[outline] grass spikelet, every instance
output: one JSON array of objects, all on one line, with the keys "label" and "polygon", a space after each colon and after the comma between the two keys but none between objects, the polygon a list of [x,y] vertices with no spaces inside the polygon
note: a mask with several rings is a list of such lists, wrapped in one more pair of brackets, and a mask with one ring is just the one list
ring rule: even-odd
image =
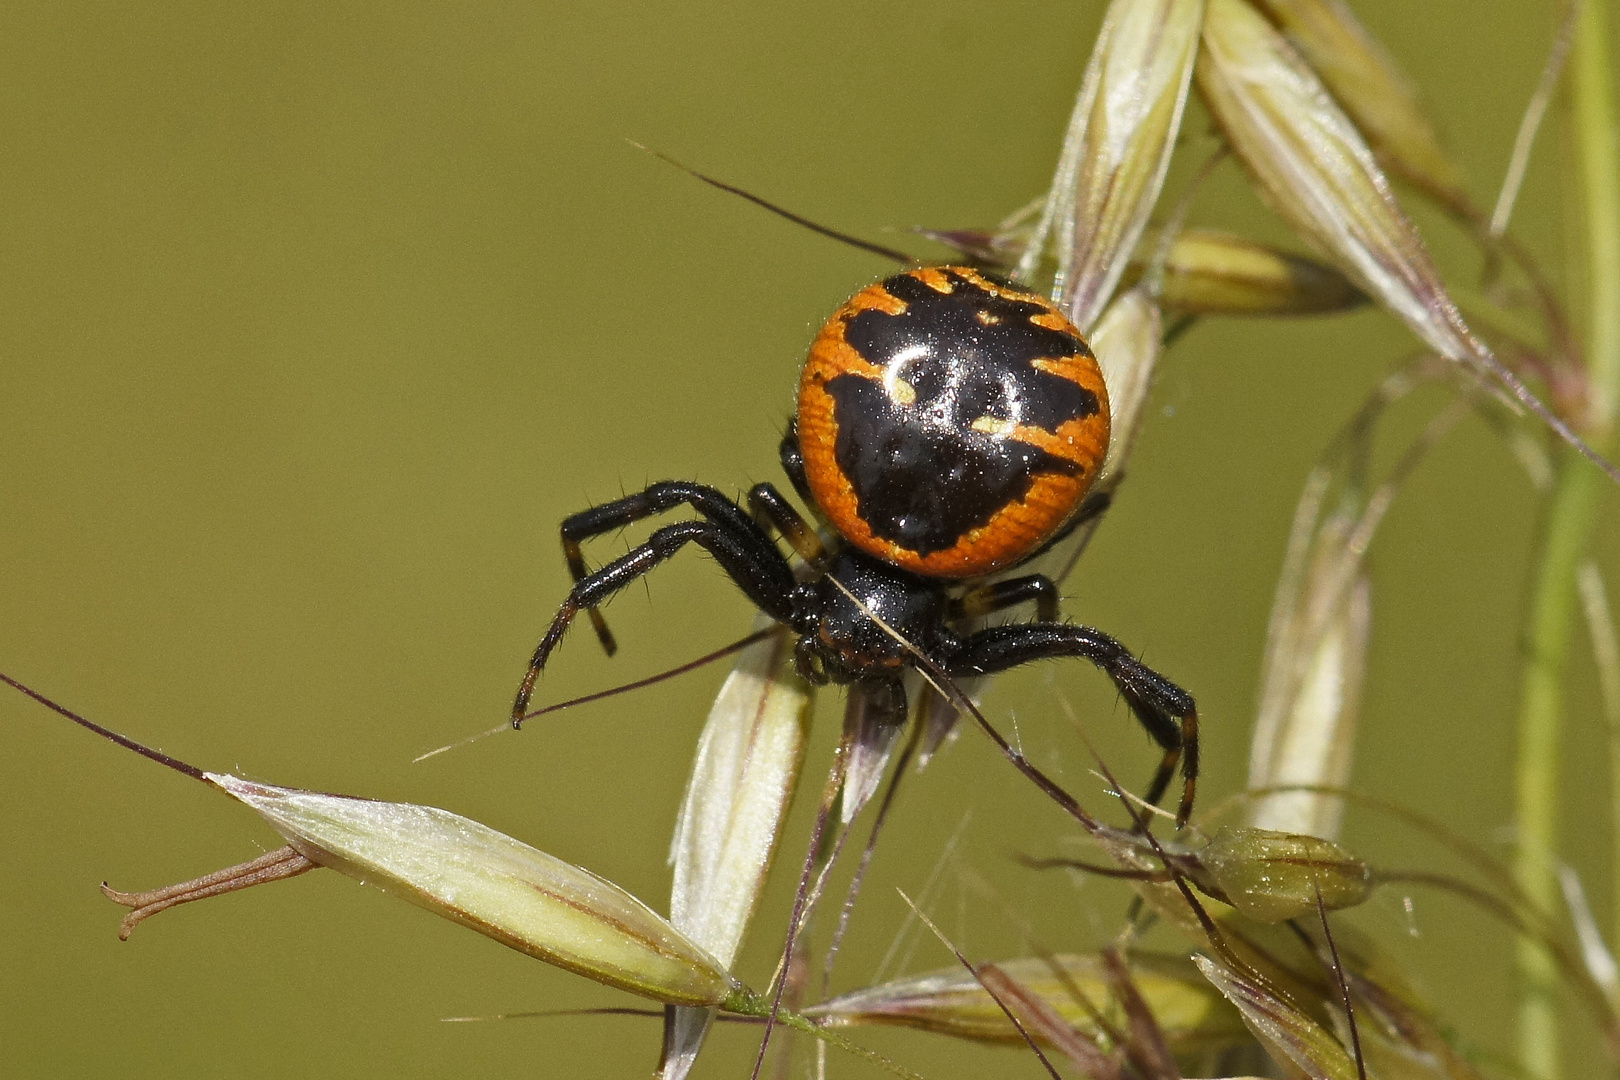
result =
[{"label": "grass spikelet", "polygon": [[1382,45],[1366,29],[1343,0],[1256,0],[1256,4],[1308,61],[1365,136],[1384,167],[1444,204],[1457,207],[1466,204],[1461,170],[1444,149],[1412,83],[1396,65]]},{"label": "grass spikelet", "polygon": [[1018,267],[1018,277],[1032,280],[1050,242],[1058,260],[1052,297],[1081,331],[1089,330],[1103,310],[1125,269],[1157,201],[1179,129],[1197,49],[1205,0],[1115,0],[1109,7],[1073,113],[1043,215]]},{"label": "grass spikelet", "polygon": [[605,984],[668,1004],[714,1006],[735,998],[739,989],[724,967],[640,901],[608,881],[467,818],[432,807],[375,801],[258,784],[227,775],[207,774],[210,783],[256,810],[299,854],[475,930],[521,952]]},{"label": "grass spikelet", "polygon": [[[1214,228],[1189,228],[1179,231],[1166,250],[1157,299],[1167,309],[1178,314],[1206,316],[1291,316],[1332,314],[1364,304],[1368,298],[1333,266]],[[1135,283],[1155,253],[1159,238],[1150,232],[1144,239],[1125,281]]]},{"label": "grass spikelet", "polygon": [[[741,654],[716,699],[702,733],[672,843],[670,860],[674,871],[670,922],[726,966],[732,965],[765,883],[785,815],[800,776],[810,719],[811,690],[792,667],[790,635],[780,629]],[[701,1045],[711,1014],[709,1009],[682,1007],[668,1015],[662,1075],[675,1080],[687,1074]]]},{"label": "grass spikelet", "polygon": [[[832,1027],[881,1025],[907,1027],[981,1042],[1017,1044],[1023,1040],[989,992],[969,973],[958,967],[926,973],[854,991],[805,1010],[807,1014]],[[1129,975],[1175,1053],[1225,1048],[1242,1039],[1242,1027],[1236,1015],[1184,958],[1142,954],[1131,957]],[[1126,1026],[1127,1017],[1110,992],[1110,979],[1100,955],[1064,954],[1058,956],[997,961],[991,966],[1050,1008],[1070,1028],[1104,1047],[1111,1046],[1112,1035]],[[1062,1050],[1060,1042],[1046,1039],[1046,1045]]]},{"label": "grass spikelet", "polygon": [[1204,28],[1205,51],[1197,73],[1199,90],[1232,147],[1256,181],[1260,193],[1293,228],[1335,261],[1361,288],[1406,322],[1427,345],[1452,360],[1470,360],[1475,352],[1470,333],[1452,303],[1414,226],[1402,211],[1362,135],[1337,104],[1311,67],[1246,0],[1211,0]]},{"label": "grass spikelet", "polygon": [[1290,1065],[1301,1074],[1316,1080],[1359,1080],[1356,1063],[1330,1031],[1289,1002],[1286,998],[1251,976],[1234,970],[1218,960],[1198,954],[1193,960],[1209,981],[1227,997],[1240,1012],[1252,1032],[1279,1064]]},{"label": "grass spikelet", "polygon": [[1372,889],[1373,878],[1370,868],[1338,845],[1317,837],[1262,829],[1227,827],[1218,831],[1209,844],[1197,852],[1198,863],[1223,898],[1247,916],[1261,922],[1278,922],[1311,914],[1320,903],[1332,911],[1365,903]]},{"label": "grass spikelet", "polygon": [[1135,288],[1120,294],[1103,315],[1092,337],[1093,346],[1110,392],[1113,433],[1099,482],[1105,489],[1118,482],[1133,444],[1158,360],[1162,353],[1163,323],[1158,306],[1143,288]]},{"label": "grass spikelet", "polygon": [[1211,0],[1202,35],[1205,48],[1196,72],[1199,91],[1230,144],[1254,178],[1261,195],[1293,228],[1341,267],[1353,281],[1399,318],[1434,352],[1468,367],[1535,413],[1563,438],[1620,483],[1620,470],[1593,451],[1562,418],[1551,412],[1471,331],[1449,294],[1417,230],[1401,208],[1365,139],[1307,62],[1246,0]]}]

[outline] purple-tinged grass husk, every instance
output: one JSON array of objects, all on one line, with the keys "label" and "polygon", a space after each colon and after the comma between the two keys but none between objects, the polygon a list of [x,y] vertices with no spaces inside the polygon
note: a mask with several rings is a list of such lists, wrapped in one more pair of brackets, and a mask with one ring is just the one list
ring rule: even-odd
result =
[{"label": "purple-tinged grass husk", "polygon": [[[833,1027],[881,1025],[907,1027],[981,1042],[1015,1044],[1023,1041],[994,1000],[973,976],[958,967],[917,975],[854,991],[806,1009],[805,1014]],[[1201,979],[1185,958],[1139,954],[1131,956],[1128,970],[1173,1049],[1179,1054],[1229,1046],[1242,1035],[1236,1016]],[[1128,1019],[1119,1005],[1111,1000],[1109,975],[1100,956],[1085,954],[1063,954],[1046,959],[1024,958],[994,962],[994,967],[1056,1013],[1067,1026],[1093,1042],[1107,1043]],[[1071,988],[1076,988],[1094,1008],[1080,1002]],[[1099,1025],[1093,1011],[1101,1014],[1105,1024]],[[1045,1045],[1062,1050],[1057,1040]]]},{"label": "purple-tinged grass husk", "polygon": [[1356,1063],[1333,1034],[1282,996],[1249,975],[1235,970],[1218,960],[1201,954],[1194,957],[1194,962],[1214,986],[1236,1006],[1254,1035],[1280,1065],[1289,1066],[1313,1080],[1358,1080]]}]

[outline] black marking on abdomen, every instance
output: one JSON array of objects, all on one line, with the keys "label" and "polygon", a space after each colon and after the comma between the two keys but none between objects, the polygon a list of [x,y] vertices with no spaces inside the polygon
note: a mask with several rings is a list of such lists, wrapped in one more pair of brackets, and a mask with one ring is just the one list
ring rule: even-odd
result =
[{"label": "black marking on abdomen", "polygon": [[859,515],[875,535],[923,556],[954,547],[968,531],[986,524],[997,511],[1026,497],[1038,473],[1081,474],[1082,466],[1024,442],[977,432],[965,425],[917,423],[915,407],[896,406],[880,384],[862,376],[846,374],[827,381],[826,388],[834,400],[838,432],[835,453],[840,468],[853,485]]},{"label": "black marking on abdomen", "polygon": [[[1091,357],[1090,349],[1078,335],[1035,324],[1031,320],[1050,311],[1038,303],[1004,298],[961,276],[948,273],[954,291],[944,295],[912,275],[902,273],[884,281],[883,288],[908,306],[897,316],[875,309],[863,310],[845,320],[844,341],[872,365],[886,369],[899,361],[897,374],[916,389],[919,407],[928,408],[950,395],[949,412],[965,417],[967,423],[986,415],[1054,433],[1066,422],[1099,413],[1097,395],[1075,382],[1034,366],[1035,360],[1059,360],[1077,355]],[[980,312],[995,320],[988,326],[979,320]]]},{"label": "black marking on abdomen", "polygon": [[1008,425],[1034,427],[1054,433],[1066,422],[1098,414],[1101,406],[1095,393],[1073,381],[1035,367],[1033,361],[1091,355],[1084,341],[1074,334],[1034,324],[1031,319],[1049,310],[1036,303],[1004,298],[952,273],[953,292],[945,295],[905,273],[884,281],[885,290],[908,304],[898,316],[869,308],[845,319],[844,341],[898,386],[892,395],[880,381],[854,374],[839,375],[824,384],[834,400],[837,426],[836,460],[854,488],[860,516],[876,535],[924,556],[954,547],[969,530],[985,525],[998,510],[1025,497],[1038,474],[1080,475],[1084,467],[994,430]]}]

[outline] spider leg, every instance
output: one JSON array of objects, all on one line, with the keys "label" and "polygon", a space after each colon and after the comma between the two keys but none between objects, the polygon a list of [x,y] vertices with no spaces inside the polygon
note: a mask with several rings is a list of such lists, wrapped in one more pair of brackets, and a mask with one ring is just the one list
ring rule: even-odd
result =
[{"label": "spider leg", "polygon": [[540,671],[578,613],[591,610],[674,554],[690,542],[710,551],[727,574],[758,608],[774,618],[785,621],[790,613],[789,595],[796,584],[788,562],[754,522],[728,501],[732,514],[674,523],[657,529],[646,541],[623,556],[578,579],[536,648],[515,700],[512,717],[514,727],[520,726]]},{"label": "spider leg", "polygon": [[817,686],[824,686],[830,682],[830,678],[821,662],[812,642],[801,636],[795,645],[794,658],[797,673],[808,682]]},{"label": "spider leg", "polygon": [[[1034,602],[1039,621],[1054,622],[1058,620],[1061,595],[1055,583],[1044,573],[1005,579],[973,587],[949,601],[947,620],[954,624],[964,620],[977,619],[1025,602]],[[919,723],[927,727],[929,734],[919,762],[924,763],[955,727],[960,715],[954,703],[926,681],[918,693],[917,714]],[[976,694],[977,679],[963,679],[960,689],[971,698]]]},{"label": "spider leg", "polygon": [[754,519],[762,528],[773,529],[785,538],[794,549],[807,563],[818,564],[824,560],[826,551],[815,530],[773,485],[760,482],[748,492],[747,502]]},{"label": "spider leg", "polygon": [[808,483],[801,447],[797,435],[796,418],[790,421],[779,447],[779,460],[794,489],[807,505],[814,507],[816,504]]},{"label": "spider leg", "polygon": [[[685,481],[666,481],[652,484],[641,492],[571,515],[561,523],[561,539],[566,562],[576,585],[590,574],[583,557],[582,541],[610,532],[685,504],[738,536],[751,532],[757,535],[748,539],[756,547],[774,547],[767,536],[757,529],[737,504],[713,487]],[[616,651],[616,642],[598,608],[592,604],[587,610],[601,645],[610,656]]]},{"label": "spider leg", "polygon": [[1037,618],[1043,622],[1056,622],[1059,616],[1060,591],[1050,578],[1043,573],[1000,580],[973,588],[951,601],[948,617],[953,620],[987,615],[1027,601],[1036,603]]},{"label": "spider leg", "polygon": [[1119,641],[1093,628],[1062,623],[1040,622],[987,628],[965,637],[960,651],[951,657],[948,670],[952,676],[977,676],[1005,670],[1033,660],[1070,656],[1088,659],[1112,679],[1140,723],[1165,752],[1146,797],[1149,802],[1158,803],[1179,764],[1183,778],[1183,791],[1176,818],[1178,826],[1185,824],[1191,813],[1198,769],[1198,718],[1194,698],[1174,683],[1134,658]]}]

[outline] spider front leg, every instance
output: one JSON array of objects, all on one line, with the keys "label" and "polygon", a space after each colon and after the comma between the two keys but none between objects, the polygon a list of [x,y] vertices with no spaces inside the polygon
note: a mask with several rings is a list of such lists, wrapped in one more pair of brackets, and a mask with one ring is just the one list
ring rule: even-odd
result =
[{"label": "spider front leg", "polygon": [[[613,531],[684,504],[738,536],[747,532],[748,516],[732,501],[715,488],[686,481],[665,481],[651,485],[642,492],[569,516],[560,524],[561,539],[567,565],[576,584],[584,580],[589,573],[583,557],[582,541]],[[586,609],[604,651],[611,656],[616,650],[616,642],[598,608],[593,605]],[[767,536],[758,537],[765,547],[774,549]],[[756,550],[761,546],[747,537]]]},{"label": "spider front leg", "polygon": [[537,647],[519,689],[512,712],[513,727],[521,727],[538,674],[580,610],[592,610],[633,581],[640,578],[691,542],[709,551],[733,581],[755,605],[771,617],[786,621],[790,613],[790,594],[796,585],[790,566],[770,538],[739,507],[713,489],[694,484],[672,482],[654,485],[645,492],[572,517],[564,525],[565,537],[572,525],[583,535],[595,535],[684,501],[707,515],[702,519],[679,522],[659,528],[642,544],[603,567],[578,579]]},{"label": "spider front leg", "polygon": [[1191,815],[1198,769],[1198,718],[1194,698],[1174,683],[1134,658],[1119,641],[1093,628],[1060,623],[1040,622],[987,628],[967,637],[947,668],[954,677],[986,675],[1040,659],[1073,656],[1090,660],[1112,679],[1140,723],[1165,752],[1146,797],[1151,804],[1159,802],[1179,764],[1183,777],[1183,791],[1176,817],[1178,827],[1183,826]]}]

